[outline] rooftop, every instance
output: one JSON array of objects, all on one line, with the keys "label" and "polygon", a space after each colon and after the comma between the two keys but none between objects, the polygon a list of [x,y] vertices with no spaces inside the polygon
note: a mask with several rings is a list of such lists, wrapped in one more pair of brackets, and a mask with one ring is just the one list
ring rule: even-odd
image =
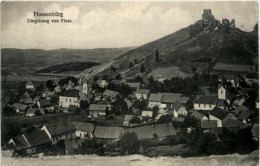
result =
[{"label": "rooftop", "polygon": [[225,63],[216,63],[216,64],[213,69],[215,70],[230,71],[245,72],[251,72],[252,70],[252,66],[250,65],[235,64]]},{"label": "rooftop", "polygon": [[209,95],[204,95],[202,96],[195,101],[194,103],[205,104],[214,104],[214,106],[217,102],[217,96],[216,95],[212,95],[208,96]]},{"label": "rooftop", "polygon": [[80,122],[74,122],[76,123],[72,123],[74,124],[77,131],[88,132],[93,132],[95,128],[93,124],[92,123]]},{"label": "rooftop", "polygon": [[107,105],[103,104],[91,104],[89,108],[90,111],[106,111]]},{"label": "rooftop", "polygon": [[163,96],[161,102],[166,103],[175,103],[173,102],[178,101],[183,104],[186,104],[189,99],[190,98],[182,95],[183,94],[177,93],[163,93]]},{"label": "rooftop", "polygon": [[211,110],[209,114],[221,120],[225,119],[230,113],[231,115],[231,113],[218,107],[216,107],[212,110]]},{"label": "rooftop", "polygon": [[161,102],[163,95],[161,94],[151,94],[148,100],[151,101]]},{"label": "rooftop", "polygon": [[60,94],[60,96],[69,97],[73,97],[76,98],[74,97],[78,98],[79,97],[79,93],[78,95],[79,91],[75,89],[69,89],[64,92]]},{"label": "rooftop", "polygon": [[107,139],[118,139],[123,129],[122,127],[112,127],[100,126],[96,126],[96,128],[94,132],[94,134],[96,138]]}]

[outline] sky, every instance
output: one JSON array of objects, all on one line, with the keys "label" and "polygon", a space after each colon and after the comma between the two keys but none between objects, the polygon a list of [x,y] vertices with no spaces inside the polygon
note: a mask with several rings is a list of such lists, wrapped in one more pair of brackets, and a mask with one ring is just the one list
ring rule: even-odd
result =
[{"label": "sky", "polygon": [[[1,48],[38,49],[57,49],[62,48],[79,49],[102,48],[113,48],[133,46],[139,46],[160,38],[167,35],[175,32],[192,24],[201,19],[203,11],[203,9],[211,9],[213,15],[220,21],[225,18],[230,20],[235,18],[237,27],[244,31],[252,31],[256,23],[258,23],[258,6],[257,2],[226,2],[222,1],[216,2],[182,2],[178,1],[166,2],[156,2],[150,1],[136,2],[132,1],[126,2],[67,2],[28,2],[2,2],[1,7]],[[38,24],[28,23],[26,19],[62,19],[59,17],[34,17],[33,12],[56,12],[63,13],[63,19],[71,19],[71,23],[60,23]]]}]

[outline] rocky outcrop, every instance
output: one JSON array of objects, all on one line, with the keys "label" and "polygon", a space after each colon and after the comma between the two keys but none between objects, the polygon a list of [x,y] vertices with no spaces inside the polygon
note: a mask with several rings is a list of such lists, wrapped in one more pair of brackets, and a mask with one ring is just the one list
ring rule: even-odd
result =
[{"label": "rocky outcrop", "polygon": [[214,20],[214,15],[212,15],[211,10],[212,9],[204,9],[204,11],[202,15],[202,19],[207,21]]},{"label": "rocky outcrop", "polygon": [[232,19],[231,22],[230,26],[231,28],[235,28],[235,19]]}]

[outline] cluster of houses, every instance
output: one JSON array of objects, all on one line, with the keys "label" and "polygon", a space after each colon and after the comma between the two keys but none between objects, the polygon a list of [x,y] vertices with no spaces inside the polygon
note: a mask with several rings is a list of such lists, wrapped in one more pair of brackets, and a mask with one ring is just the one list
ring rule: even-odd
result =
[{"label": "cluster of houses", "polygon": [[[94,123],[62,121],[57,123],[49,123],[44,125],[32,133],[25,133],[12,139],[8,142],[17,149],[25,149],[28,154],[39,152],[43,149],[54,145],[60,140],[65,140],[65,145],[66,153],[70,153],[74,149],[79,147],[85,139],[91,139],[95,138],[104,143],[114,143],[120,140],[120,139],[125,132],[132,132],[136,133],[139,139],[156,139],[160,140],[164,139],[169,135],[176,135],[176,128],[170,123],[155,124],[155,123],[161,116],[166,115],[172,116],[172,122],[176,122],[183,123],[186,116],[190,116],[196,118],[200,123],[202,129],[206,132],[215,132],[224,127],[232,129],[241,129],[252,125],[252,132],[256,140],[258,140],[257,129],[258,124],[252,124],[251,120],[255,115],[254,111],[244,106],[245,98],[240,98],[231,94],[226,86],[223,82],[230,82],[231,86],[235,88],[240,87],[240,77],[252,70],[252,66],[217,63],[212,71],[219,74],[218,80],[219,82],[217,93],[197,95],[194,97],[188,96],[178,93],[151,93],[149,89],[145,89],[142,84],[129,82],[123,79],[109,82],[105,80],[98,80],[94,83],[99,87],[104,89],[103,93],[93,91],[90,82],[82,75],[78,80],[78,86],[71,81],[64,88],[56,84],[53,93],[46,89],[40,96],[33,96],[27,92],[21,97],[20,102],[12,105],[16,112],[28,116],[37,116],[36,111],[42,113],[60,111],[67,112],[80,107],[81,101],[88,101],[89,105],[88,109],[89,113],[89,117],[96,118],[105,117],[112,106],[112,103],[116,101],[120,97],[120,93],[107,88],[111,82],[116,85],[125,84],[134,89],[134,92],[124,99],[128,108],[133,110],[133,114],[125,115],[121,124],[117,126],[105,126],[95,125]],[[147,109],[141,111],[140,115],[136,114],[137,109],[133,108],[134,102],[143,101]],[[35,87],[31,81],[27,81],[26,89],[33,91]],[[59,98],[55,104],[51,102],[54,97]],[[132,122],[134,118],[140,119],[139,123]],[[259,97],[256,101],[256,108],[259,108]],[[156,116],[153,109],[158,109]]]}]

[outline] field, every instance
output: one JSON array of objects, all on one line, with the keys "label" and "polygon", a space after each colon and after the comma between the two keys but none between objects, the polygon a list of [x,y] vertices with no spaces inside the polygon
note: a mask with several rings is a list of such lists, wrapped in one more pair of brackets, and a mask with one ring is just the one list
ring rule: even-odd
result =
[{"label": "field", "polygon": [[81,155],[75,156],[48,157],[38,158],[28,158],[18,159],[6,157],[2,157],[2,165],[5,166],[43,166],[41,165],[56,166],[61,165],[66,166],[70,166],[74,165],[81,166],[114,166],[118,165],[123,166],[181,166],[179,165],[188,166],[224,166],[222,165],[229,166],[254,166],[258,165],[258,152],[254,152],[253,154],[247,155],[240,155],[236,154],[232,155],[216,155],[205,157],[182,158],[180,157],[161,157],[153,158],[147,157],[140,155],[120,156],[114,157],[86,156],[79,156]]},{"label": "field", "polygon": [[192,76],[192,74],[188,74],[181,71],[179,71],[179,68],[175,66],[170,66],[172,67],[162,68],[158,68],[154,70],[150,73],[148,75],[149,78],[151,75],[155,78],[153,79],[163,78],[167,78],[178,77],[185,78],[191,76]]}]

